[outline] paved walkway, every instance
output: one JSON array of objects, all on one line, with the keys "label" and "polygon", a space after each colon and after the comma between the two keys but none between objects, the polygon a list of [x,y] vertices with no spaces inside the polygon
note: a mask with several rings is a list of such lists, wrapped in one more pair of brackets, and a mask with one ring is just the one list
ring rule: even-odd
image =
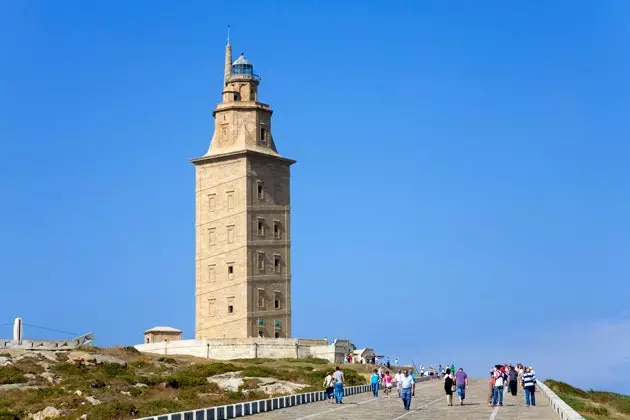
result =
[{"label": "paved walkway", "polygon": [[523,389],[519,388],[517,397],[504,394],[504,407],[487,407],[488,380],[472,380],[464,407],[460,405],[454,394],[454,407],[447,406],[442,380],[434,380],[416,384],[416,397],[412,399],[411,411],[405,411],[395,389],[391,399],[383,398],[381,390],[378,399],[373,398],[371,392],[345,397],[343,405],[320,402],[292,407],[271,412],[254,415],[251,419],[286,419],[387,419],[391,420],[406,419],[463,419],[506,420],[510,419],[529,420],[558,420],[557,416],[549,406],[546,398],[537,392],[537,407],[525,407]]}]

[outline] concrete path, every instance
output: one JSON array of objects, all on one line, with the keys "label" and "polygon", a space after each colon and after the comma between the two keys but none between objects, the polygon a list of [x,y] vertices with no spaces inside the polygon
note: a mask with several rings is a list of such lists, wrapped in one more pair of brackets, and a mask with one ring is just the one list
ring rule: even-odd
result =
[{"label": "concrete path", "polygon": [[524,394],[521,387],[516,397],[504,394],[504,407],[490,408],[487,403],[488,380],[472,380],[464,407],[460,405],[455,395],[454,398],[454,407],[447,406],[442,382],[439,379],[416,384],[416,396],[412,401],[411,411],[403,410],[402,402],[393,391],[391,399],[384,398],[381,391],[378,399],[373,398],[371,392],[346,397],[342,405],[320,402],[292,407],[271,412],[254,415],[252,419],[332,419],[387,419],[391,420],[406,419],[463,419],[506,420],[510,419],[529,420],[558,420],[557,416],[549,406],[546,398],[537,392],[537,406],[526,408],[524,401]]}]

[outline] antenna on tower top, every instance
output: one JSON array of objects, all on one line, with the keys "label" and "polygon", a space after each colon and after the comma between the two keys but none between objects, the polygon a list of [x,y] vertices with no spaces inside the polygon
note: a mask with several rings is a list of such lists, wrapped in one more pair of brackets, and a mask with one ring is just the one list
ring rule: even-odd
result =
[{"label": "antenna on tower top", "polygon": [[230,44],[230,25],[227,25],[227,43]]}]

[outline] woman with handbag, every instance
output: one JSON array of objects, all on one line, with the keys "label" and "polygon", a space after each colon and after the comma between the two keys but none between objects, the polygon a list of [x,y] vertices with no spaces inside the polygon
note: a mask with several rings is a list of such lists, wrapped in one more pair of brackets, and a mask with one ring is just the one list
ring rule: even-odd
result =
[{"label": "woman with handbag", "polygon": [[451,372],[450,368],[446,368],[446,374],[444,378],[444,388],[446,393],[447,399],[447,405],[449,406],[453,406],[453,393],[455,390],[455,380]]}]

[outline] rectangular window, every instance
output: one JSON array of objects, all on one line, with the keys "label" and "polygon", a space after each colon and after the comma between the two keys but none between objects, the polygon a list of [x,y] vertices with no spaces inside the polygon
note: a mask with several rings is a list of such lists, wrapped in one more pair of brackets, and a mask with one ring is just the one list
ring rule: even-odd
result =
[{"label": "rectangular window", "polygon": [[261,252],[258,252],[257,255],[257,267],[259,271],[264,271],[265,267],[265,254]]},{"label": "rectangular window", "polygon": [[258,308],[264,308],[265,306],[265,302],[264,289],[259,289],[257,290],[258,296]]},{"label": "rectangular window", "polygon": [[216,194],[209,194],[208,197],[208,205],[209,211],[215,211],[216,205]]},{"label": "rectangular window", "polygon": [[258,319],[258,326],[260,327],[264,327],[265,324],[264,319]]},{"label": "rectangular window", "polygon": [[214,283],[216,280],[216,265],[212,264],[214,265],[208,265],[208,269],[207,274],[208,272],[208,277],[207,279],[209,283]]},{"label": "rectangular window", "polygon": [[273,227],[274,231],[274,238],[276,239],[280,239],[280,224],[278,221],[274,221]]},{"label": "rectangular window", "polygon": [[227,267],[228,279],[229,280],[233,280],[234,278],[234,263],[228,263]]},{"label": "rectangular window", "polygon": [[209,228],[208,231],[208,242],[210,246],[214,246],[216,243],[216,229],[214,228]]},{"label": "rectangular window", "polygon": [[281,257],[277,255],[275,255],[274,258],[274,272],[276,273],[280,273],[281,271]]},{"label": "rectangular window", "polygon": [[264,219],[260,218],[258,218],[257,221],[257,228],[258,236],[264,236],[265,234],[265,226]]},{"label": "rectangular window", "polygon": [[280,334],[277,330],[274,335],[275,338],[280,338]]},{"label": "rectangular window", "polygon": [[263,145],[267,145],[267,130],[263,127],[261,127],[260,130],[260,144]]},{"label": "rectangular window", "polygon": [[227,243],[233,243],[234,241],[234,225],[229,225],[231,226],[227,226]]},{"label": "rectangular window", "polygon": [[228,298],[227,301],[227,310],[228,314],[231,314],[235,312],[234,305],[234,298]]},{"label": "rectangular window", "polygon": [[225,194],[227,194],[227,208],[229,209],[233,209],[234,207],[234,191],[229,191]]},{"label": "rectangular window", "polygon": [[224,143],[225,142],[229,140],[228,135],[228,124],[226,123],[224,124],[222,124],[222,135],[221,139]]},{"label": "rectangular window", "polygon": [[279,329],[281,328],[281,321],[279,320],[275,320],[274,323],[274,328]]},{"label": "rectangular window", "polygon": [[259,200],[265,199],[264,198],[264,183],[261,181],[257,181],[257,196]]},{"label": "rectangular window", "polygon": [[281,309],[282,307],[282,303],[281,301],[282,297],[280,292],[276,291],[275,293],[274,291],[274,308],[277,309]]},{"label": "rectangular window", "polygon": [[216,299],[209,299],[208,302],[208,314],[211,318],[212,317],[216,316]]}]

